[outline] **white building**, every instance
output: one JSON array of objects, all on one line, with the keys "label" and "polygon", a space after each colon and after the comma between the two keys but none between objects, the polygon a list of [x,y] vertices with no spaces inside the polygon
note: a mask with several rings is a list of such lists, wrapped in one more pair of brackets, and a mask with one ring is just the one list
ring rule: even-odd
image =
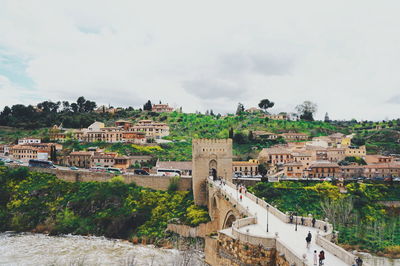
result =
[{"label": "white building", "polygon": [[41,143],[41,139],[37,138],[21,138],[23,139],[19,139],[18,142],[19,145],[28,144],[34,144]]}]

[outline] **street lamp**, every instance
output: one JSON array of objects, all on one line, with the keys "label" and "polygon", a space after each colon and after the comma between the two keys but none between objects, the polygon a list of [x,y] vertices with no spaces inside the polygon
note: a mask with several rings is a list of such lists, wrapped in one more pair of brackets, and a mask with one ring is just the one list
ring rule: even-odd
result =
[{"label": "street lamp", "polygon": [[269,206],[268,202],[266,206],[267,208],[267,230],[266,230],[268,234],[269,230]]},{"label": "street lamp", "polygon": [[294,213],[296,217],[295,226],[295,231],[297,231],[297,212]]}]

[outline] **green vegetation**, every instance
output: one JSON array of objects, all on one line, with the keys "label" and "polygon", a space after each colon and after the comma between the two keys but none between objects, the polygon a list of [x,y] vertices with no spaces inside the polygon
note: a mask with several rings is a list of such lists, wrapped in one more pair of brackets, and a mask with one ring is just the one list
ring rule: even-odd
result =
[{"label": "green vegetation", "polygon": [[356,183],[352,183],[346,186],[348,192],[345,194],[340,193],[338,187],[326,182],[322,183],[304,182],[281,182],[279,183],[259,183],[248,190],[259,197],[263,197],[269,202],[285,212],[296,212],[300,215],[305,216],[311,214],[319,219],[323,219],[327,217],[334,226],[336,230],[340,231],[339,238],[339,243],[345,246],[350,246],[376,253],[384,252],[388,253],[387,249],[396,249],[400,244],[400,220],[398,209],[385,208],[377,201],[392,200],[400,200],[400,185],[392,185]]},{"label": "green vegetation", "polygon": [[53,175],[35,172],[29,172],[27,168],[20,168],[12,169],[0,165],[0,231],[10,230],[19,231],[47,231],[52,234],[69,233],[87,235],[85,234],[103,235],[109,237],[130,239],[134,235],[141,237],[158,238],[164,238],[167,224],[172,218],[184,224],[194,226],[209,220],[208,213],[205,209],[195,206],[190,192],[170,191],[156,191],[139,187],[134,184],[124,184],[122,177],[115,177],[109,182],[86,182],[70,183],[58,179]]}]

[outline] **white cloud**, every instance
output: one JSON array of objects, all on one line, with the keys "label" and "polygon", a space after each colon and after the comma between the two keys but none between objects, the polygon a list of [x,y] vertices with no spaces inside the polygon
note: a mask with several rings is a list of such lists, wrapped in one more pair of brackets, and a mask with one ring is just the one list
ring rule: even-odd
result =
[{"label": "white cloud", "polygon": [[280,111],[290,109],[304,100],[314,100],[319,106],[318,117],[322,118],[327,111],[332,119],[352,118],[363,119],[379,119],[398,116],[397,106],[386,104],[388,99],[398,94],[400,77],[397,73],[400,63],[398,26],[400,21],[397,11],[400,5],[397,1],[387,1],[385,5],[371,1],[335,1],[329,5],[320,1],[292,2],[262,1],[244,2],[220,1],[206,1],[196,2],[175,0],[155,2],[133,1],[41,1],[40,5],[33,1],[0,0],[0,47],[26,60],[26,73],[35,84],[34,88],[23,88],[17,84],[7,85],[12,92],[2,89],[1,105],[17,100],[34,102],[38,99],[61,99],[74,100],[81,95],[104,104],[141,106],[147,98],[155,101],[162,100],[183,108],[187,111],[211,109],[218,111],[234,111],[239,101],[244,103],[246,107],[255,106],[261,98],[269,98],[275,102],[275,110]]}]

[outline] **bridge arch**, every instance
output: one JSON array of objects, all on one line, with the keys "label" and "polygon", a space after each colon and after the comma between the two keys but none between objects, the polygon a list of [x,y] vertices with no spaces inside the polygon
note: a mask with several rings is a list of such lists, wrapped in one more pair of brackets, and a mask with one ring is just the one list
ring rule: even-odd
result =
[{"label": "bridge arch", "polygon": [[213,177],[213,178],[215,181],[218,176],[217,167],[218,169],[217,160],[215,159],[211,159],[209,163],[209,175]]},{"label": "bridge arch", "polygon": [[236,217],[231,209],[226,215],[224,221],[223,225],[223,229],[229,228],[232,227],[234,221],[236,221]]}]

